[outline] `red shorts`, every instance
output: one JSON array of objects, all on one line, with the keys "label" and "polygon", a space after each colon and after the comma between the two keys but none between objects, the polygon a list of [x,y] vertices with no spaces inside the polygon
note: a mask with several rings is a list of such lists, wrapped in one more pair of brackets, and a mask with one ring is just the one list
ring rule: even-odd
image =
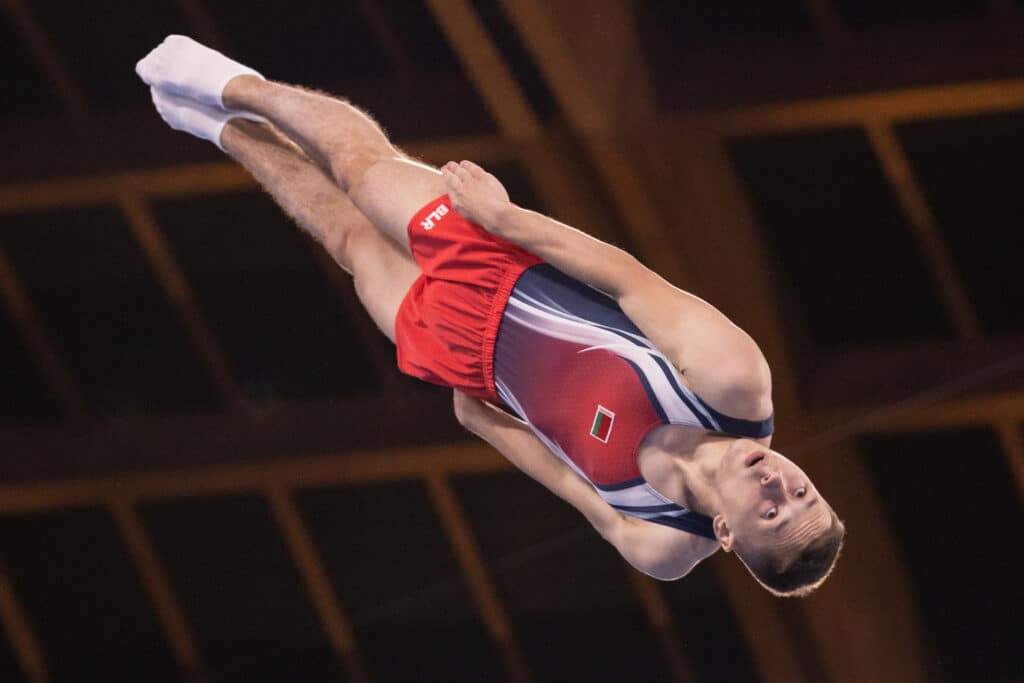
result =
[{"label": "red shorts", "polygon": [[448,195],[443,195],[425,206],[413,216],[408,227],[410,249],[422,272],[403,299],[396,316],[395,326],[398,368],[404,373],[428,382],[459,389],[472,396],[497,402],[493,371],[494,343],[505,306],[517,279],[526,268],[541,262],[536,256],[468,221],[452,209]]}]

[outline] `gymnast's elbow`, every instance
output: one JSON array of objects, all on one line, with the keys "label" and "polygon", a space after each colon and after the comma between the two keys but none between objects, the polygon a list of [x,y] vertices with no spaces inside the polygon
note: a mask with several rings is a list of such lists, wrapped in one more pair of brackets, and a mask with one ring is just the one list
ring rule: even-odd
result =
[{"label": "gymnast's elbow", "polygon": [[602,534],[616,549],[626,562],[642,573],[661,581],[672,581],[680,579],[690,572],[703,556],[701,549],[694,544],[694,539],[684,532],[645,521],[623,516],[620,522],[604,530],[598,529]]},{"label": "gymnast's elbow", "polygon": [[682,562],[657,562],[644,564],[642,563],[630,563],[633,567],[642,573],[654,579],[665,582],[669,582],[678,580],[686,576],[692,570],[696,563],[690,560],[686,560]]},{"label": "gymnast's elbow", "polygon": [[706,392],[706,398],[717,408],[734,417],[749,419],[766,419],[773,414],[772,393],[772,380],[770,368],[763,354],[751,341],[744,353],[733,353],[717,366],[714,386]]}]

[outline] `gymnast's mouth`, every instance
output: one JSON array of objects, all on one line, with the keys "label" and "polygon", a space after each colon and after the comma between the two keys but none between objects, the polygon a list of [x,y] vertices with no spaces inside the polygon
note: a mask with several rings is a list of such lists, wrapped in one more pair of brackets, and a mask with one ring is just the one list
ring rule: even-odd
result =
[{"label": "gymnast's mouth", "polygon": [[765,459],[765,453],[762,451],[754,451],[747,456],[744,461],[744,466],[749,468],[754,466],[761,462]]}]

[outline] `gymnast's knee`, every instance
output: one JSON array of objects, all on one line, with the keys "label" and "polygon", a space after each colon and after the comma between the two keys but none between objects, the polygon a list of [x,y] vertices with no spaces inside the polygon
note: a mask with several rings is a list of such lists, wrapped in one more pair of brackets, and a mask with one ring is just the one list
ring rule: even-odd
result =
[{"label": "gymnast's knee", "polygon": [[374,227],[367,223],[360,223],[349,225],[344,229],[336,231],[325,240],[324,246],[333,259],[345,270],[356,278],[357,275],[357,265],[360,260],[359,253],[369,247],[369,243],[376,237]]},{"label": "gymnast's knee", "polygon": [[399,153],[389,144],[376,141],[362,141],[358,142],[349,142],[335,146],[330,150],[328,162],[332,174],[336,182],[343,191],[350,195],[356,193],[365,183],[367,172],[370,168],[380,162],[395,158]]}]

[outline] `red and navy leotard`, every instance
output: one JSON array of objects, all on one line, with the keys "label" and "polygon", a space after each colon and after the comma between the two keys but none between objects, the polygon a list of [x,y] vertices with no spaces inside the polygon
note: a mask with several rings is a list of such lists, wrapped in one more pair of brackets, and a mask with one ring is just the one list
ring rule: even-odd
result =
[{"label": "red and navy leotard", "polygon": [[516,283],[502,317],[494,352],[495,381],[499,397],[517,413],[552,451],[592,485],[609,504],[626,514],[714,539],[709,518],[679,506],[658,493],[641,477],[637,453],[644,437],[661,424],[681,424],[737,436],[760,438],[772,434],[773,420],[753,421],[731,418],[714,410],[684,385],[677,371],[608,296],[567,276],[545,263],[526,270]]}]

